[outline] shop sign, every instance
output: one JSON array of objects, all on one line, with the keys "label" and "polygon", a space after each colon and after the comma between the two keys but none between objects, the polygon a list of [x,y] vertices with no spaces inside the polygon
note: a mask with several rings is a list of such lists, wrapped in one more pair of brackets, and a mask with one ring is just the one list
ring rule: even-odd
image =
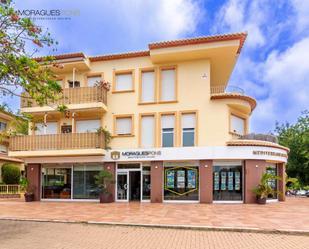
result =
[{"label": "shop sign", "polygon": [[162,154],[160,150],[144,150],[142,151],[121,151],[123,152],[116,151],[112,151],[111,153],[111,157],[113,160],[117,160],[121,158],[119,157],[123,157],[127,159],[153,159],[161,155]]},{"label": "shop sign", "polygon": [[253,151],[253,153],[252,151],[253,155],[264,155],[271,156],[282,157],[287,158],[287,154],[278,152],[268,151]]}]

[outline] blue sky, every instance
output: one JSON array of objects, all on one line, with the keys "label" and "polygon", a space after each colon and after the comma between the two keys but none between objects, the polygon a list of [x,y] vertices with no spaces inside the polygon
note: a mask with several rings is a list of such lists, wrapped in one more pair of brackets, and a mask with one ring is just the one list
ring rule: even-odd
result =
[{"label": "blue sky", "polygon": [[[17,9],[54,9],[79,10],[80,16],[74,16],[69,20],[45,20],[37,23],[48,28],[59,43],[57,53],[77,52],[81,51],[88,55],[94,55],[147,49],[147,44],[156,41],[222,33],[248,31],[248,38],[230,80],[230,85],[236,85],[243,88],[247,94],[257,99],[258,105],[251,118],[251,131],[258,132],[268,132],[274,129],[275,121],[284,122],[295,122],[302,110],[309,109],[309,0],[207,0],[203,1],[181,0],[96,0],[89,1],[81,0],[34,0],[28,1],[16,0]],[[3,99],[14,109],[18,108],[19,104],[17,99]],[[48,50],[42,50],[40,54],[49,54]]]}]

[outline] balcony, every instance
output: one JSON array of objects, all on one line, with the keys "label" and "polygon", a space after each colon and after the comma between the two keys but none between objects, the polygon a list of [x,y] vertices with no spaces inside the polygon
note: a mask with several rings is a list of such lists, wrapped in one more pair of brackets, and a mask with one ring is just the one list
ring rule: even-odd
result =
[{"label": "balcony", "polygon": [[53,102],[48,104],[48,106],[40,106],[33,100],[28,97],[29,95],[25,93],[23,94],[25,97],[21,99],[21,108],[23,112],[47,111],[51,111],[54,109],[50,106],[66,105],[69,109],[73,109],[94,108],[92,107],[98,108],[102,107],[102,108],[106,109],[107,101],[107,89],[103,87],[96,86],[94,87],[85,87],[67,88],[63,89],[59,99]]},{"label": "balcony", "polygon": [[250,113],[255,109],[256,105],[256,101],[255,99],[251,97],[246,95],[243,89],[239,87],[230,85],[229,86],[223,85],[218,85],[214,86],[210,86],[210,96],[211,100],[224,100],[222,99],[228,100],[228,104],[232,107],[239,109],[243,112]]},{"label": "balcony", "polygon": [[103,133],[68,133],[60,134],[38,135],[33,135],[15,136],[10,138],[9,151],[9,156],[24,157],[29,157],[34,156],[39,157],[48,156],[87,155],[104,155],[105,151],[105,138]]}]

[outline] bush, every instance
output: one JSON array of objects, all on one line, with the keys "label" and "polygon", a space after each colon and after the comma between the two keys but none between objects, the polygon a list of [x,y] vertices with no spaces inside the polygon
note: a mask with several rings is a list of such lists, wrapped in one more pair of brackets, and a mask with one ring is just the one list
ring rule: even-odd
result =
[{"label": "bush", "polygon": [[19,167],[14,164],[8,163],[7,163],[2,166],[2,181],[6,184],[19,184],[21,173]]}]

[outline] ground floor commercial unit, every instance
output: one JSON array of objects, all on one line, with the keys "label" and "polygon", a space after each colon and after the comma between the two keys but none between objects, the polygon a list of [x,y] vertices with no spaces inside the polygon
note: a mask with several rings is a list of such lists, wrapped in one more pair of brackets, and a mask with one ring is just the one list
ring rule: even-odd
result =
[{"label": "ground floor commercial unit", "polygon": [[115,150],[107,151],[104,156],[46,157],[26,158],[27,168],[27,176],[34,189],[36,200],[83,201],[97,201],[99,197],[99,189],[95,182],[95,176],[104,168],[113,174],[115,183],[110,186],[110,192],[113,196],[113,200],[117,202],[139,201],[146,202],[212,203],[216,202],[227,203],[256,203],[256,198],[253,190],[259,183],[263,172],[267,172],[281,178],[269,182],[270,186],[279,193],[269,197],[270,201],[275,200],[284,201],[285,183],[285,165],[287,157],[287,150],[278,146],[277,148],[261,146],[220,146],[216,147],[194,147]]}]

